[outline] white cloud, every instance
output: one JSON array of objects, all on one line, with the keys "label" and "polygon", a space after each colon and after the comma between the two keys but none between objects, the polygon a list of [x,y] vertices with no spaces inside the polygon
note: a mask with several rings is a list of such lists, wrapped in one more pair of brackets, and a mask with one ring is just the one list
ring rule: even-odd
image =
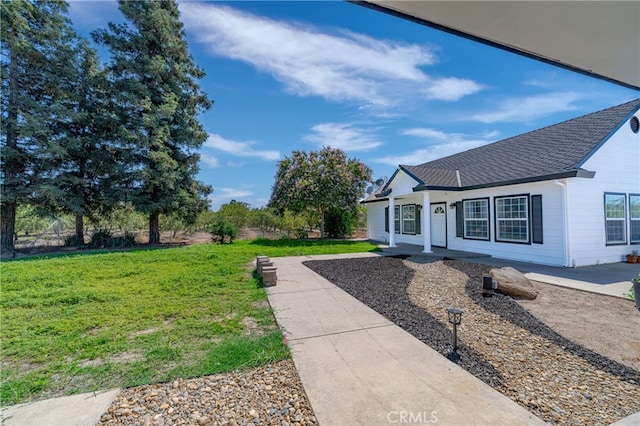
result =
[{"label": "white cloud", "polygon": [[210,134],[205,144],[205,147],[216,149],[238,157],[256,157],[268,161],[279,160],[281,156],[280,152],[275,150],[257,150],[251,147],[257,143],[250,141],[246,142],[236,141],[226,139],[219,135],[215,134]]},{"label": "white cloud", "polygon": [[456,101],[468,95],[476,93],[482,89],[482,86],[470,80],[452,77],[447,78],[437,79],[431,82],[425,90],[428,98],[446,101]]},{"label": "white cloud", "polygon": [[424,138],[441,140],[445,140],[450,137],[447,133],[437,130],[430,128],[414,128],[405,130],[400,134],[414,136]]},{"label": "white cloud", "polygon": [[425,140],[428,148],[421,148],[406,154],[392,155],[379,158],[373,160],[374,162],[396,166],[401,164],[404,165],[416,165],[431,161],[461,152],[481,146],[493,142],[497,132],[488,132],[479,137],[469,137],[469,135],[458,133],[448,133],[429,128],[414,128],[403,131],[401,134],[420,137]]},{"label": "white cloud", "polygon": [[219,167],[219,160],[215,157],[207,154],[201,153],[200,155],[201,161],[211,168],[214,168]]},{"label": "white cloud", "polygon": [[436,59],[432,50],[426,46],[378,39],[344,30],[329,31],[308,25],[258,16],[225,6],[183,1],[180,5],[181,17],[187,30],[195,35],[199,42],[206,44],[213,54],[245,62],[264,72],[268,73],[283,84],[290,93],[302,96],[318,96],[334,101],[355,101],[381,108],[394,104],[401,98],[414,96],[425,88],[432,99],[456,100],[480,89],[473,81],[454,78],[432,80],[422,71],[421,67],[435,64]]},{"label": "white cloud", "polygon": [[477,121],[485,123],[508,122],[531,122],[539,118],[560,112],[575,110],[578,108],[572,104],[584,96],[574,92],[555,92],[545,94],[535,95],[527,97],[511,98],[498,103],[497,107],[488,112],[479,113],[471,116],[471,119]]},{"label": "white cloud", "polygon": [[321,146],[329,146],[351,152],[358,151],[369,151],[383,144],[369,130],[355,127],[351,124],[345,123],[321,123],[312,127],[313,134],[307,135],[304,139]]},{"label": "white cloud", "polygon": [[251,190],[244,188],[234,188],[225,187],[221,188],[215,188],[214,196],[219,193],[220,198],[229,199],[235,199],[248,197],[253,195],[253,192]]}]

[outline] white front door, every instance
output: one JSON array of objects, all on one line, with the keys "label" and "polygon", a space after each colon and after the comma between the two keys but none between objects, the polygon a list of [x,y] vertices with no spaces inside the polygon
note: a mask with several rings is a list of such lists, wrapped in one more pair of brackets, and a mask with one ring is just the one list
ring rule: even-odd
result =
[{"label": "white front door", "polygon": [[431,236],[431,245],[446,248],[447,244],[446,239],[446,203],[439,203],[437,204],[431,204],[430,224]]}]

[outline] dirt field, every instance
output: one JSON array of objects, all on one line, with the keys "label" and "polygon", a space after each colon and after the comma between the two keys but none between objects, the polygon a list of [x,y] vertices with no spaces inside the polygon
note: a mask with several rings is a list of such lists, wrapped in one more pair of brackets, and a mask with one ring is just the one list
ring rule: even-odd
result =
[{"label": "dirt field", "polygon": [[519,300],[518,303],[560,334],[598,353],[634,369],[640,372],[640,312],[636,309],[633,301],[602,295],[594,294],[537,282],[531,282],[540,294],[536,300]]}]

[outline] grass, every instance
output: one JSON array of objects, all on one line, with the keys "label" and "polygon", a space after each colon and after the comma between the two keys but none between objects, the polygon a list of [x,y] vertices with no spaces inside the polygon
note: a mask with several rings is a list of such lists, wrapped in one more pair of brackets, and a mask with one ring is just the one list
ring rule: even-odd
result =
[{"label": "grass", "polygon": [[373,251],[376,247],[368,243],[340,241],[255,240],[238,241],[231,245],[199,245],[180,248],[55,255],[0,262],[1,285],[0,298],[0,404],[7,405],[54,396],[167,381],[180,377],[187,378],[251,367],[289,357],[264,291],[246,266],[256,255],[279,256]]}]

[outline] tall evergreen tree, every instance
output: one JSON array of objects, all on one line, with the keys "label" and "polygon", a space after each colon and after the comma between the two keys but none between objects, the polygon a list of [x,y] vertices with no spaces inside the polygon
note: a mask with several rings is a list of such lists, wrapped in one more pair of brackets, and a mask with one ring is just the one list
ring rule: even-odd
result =
[{"label": "tall evergreen tree", "polygon": [[67,95],[64,91],[64,82],[70,76],[73,53],[71,46],[75,34],[67,17],[68,5],[62,1],[3,0],[0,27],[1,49],[0,61],[1,85],[1,111],[2,123],[0,137],[1,159],[1,187],[2,193],[0,218],[1,246],[2,251],[12,251],[15,228],[16,207],[31,198],[41,182],[43,159],[60,150],[60,137],[57,133],[58,123],[67,119],[68,111],[63,101]]},{"label": "tall evergreen tree", "polygon": [[96,51],[83,39],[78,39],[74,52],[74,64],[72,78],[68,80],[65,90],[68,95],[65,102],[69,115],[67,120],[59,123],[58,130],[61,140],[60,149],[50,155],[43,167],[46,168],[45,178],[35,195],[38,204],[47,209],[71,214],[75,216],[75,233],[77,241],[83,242],[85,216],[94,219],[96,214],[105,215],[126,201],[125,189],[130,180],[131,160],[128,155],[127,139],[122,137],[122,129],[119,125],[117,104],[113,102],[115,94],[111,91],[105,73],[100,67]]},{"label": "tall evergreen tree", "polygon": [[108,67],[113,85],[120,94],[117,100],[125,112],[122,117],[130,139],[135,142],[136,170],[132,201],[138,210],[149,214],[149,243],[158,243],[160,239],[159,228],[159,215],[179,212],[195,219],[197,211],[206,206],[205,197],[212,189],[195,180],[198,169],[199,155],[197,151],[206,140],[207,135],[198,119],[198,114],[210,108],[211,102],[200,89],[197,80],[204,77],[204,71],[195,64],[189,53],[183,28],[175,1],[129,1],[119,0],[119,8],[130,24],[109,24],[108,29],[94,32],[94,39],[109,48],[112,58]]}]

